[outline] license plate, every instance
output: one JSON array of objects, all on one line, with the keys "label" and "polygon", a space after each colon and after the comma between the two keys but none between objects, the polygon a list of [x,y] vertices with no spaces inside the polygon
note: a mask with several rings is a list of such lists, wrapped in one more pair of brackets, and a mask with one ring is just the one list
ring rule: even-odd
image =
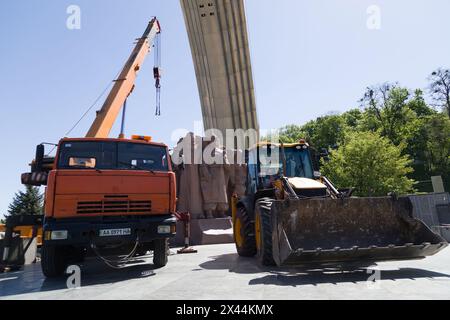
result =
[{"label": "license plate", "polygon": [[100,237],[120,236],[124,236],[131,235],[131,228],[126,228],[122,229],[112,229],[100,230]]}]

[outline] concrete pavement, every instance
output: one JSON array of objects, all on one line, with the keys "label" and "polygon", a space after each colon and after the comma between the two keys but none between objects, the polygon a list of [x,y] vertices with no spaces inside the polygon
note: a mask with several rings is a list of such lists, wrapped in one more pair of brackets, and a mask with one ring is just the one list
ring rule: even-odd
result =
[{"label": "concrete pavement", "polygon": [[437,255],[424,260],[380,263],[377,267],[380,271],[381,280],[374,282],[367,282],[369,277],[375,278],[374,267],[353,271],[318,270],[308,271],[291,268],[264,268],[259,266],[254,259],[241,258],[237,256],[233,244],[195,247],[200,253],[191,255],[171,255],[167,267],[154,271],[151,264],[151,256],[140,258],[132,265],[120,270],[113,270],[95,259],[88,259],[82,267],[81,289],[67,289],[65,279],[55,280],[45,280],[41,272],[39,263],[25,267],[23,271],[0,274],[0,299],[46,299],[50,300],[67,299],[172,299],[191,300],[202,299],[245,300],[286,299],[450,299],[450,249],[446,249]]}]

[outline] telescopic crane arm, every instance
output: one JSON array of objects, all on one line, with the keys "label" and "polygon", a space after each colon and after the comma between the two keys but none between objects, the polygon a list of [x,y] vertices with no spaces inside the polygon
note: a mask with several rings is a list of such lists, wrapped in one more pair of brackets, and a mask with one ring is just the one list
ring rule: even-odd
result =
[{"label": "telescopic crane arm", "polygon": [[101,109],[102,110],[97,111],[97,116],[86,135],[87,138],[107,138],[119,114],[122,107],[133,90],[135,85],[135,81],[138,73],[146,57],[149,53],[156,36],[161,32],[159,21],[155,18],[150,21],[150,22],[142,37],[138,39],[136,45],[124,67],[110,92]]}]

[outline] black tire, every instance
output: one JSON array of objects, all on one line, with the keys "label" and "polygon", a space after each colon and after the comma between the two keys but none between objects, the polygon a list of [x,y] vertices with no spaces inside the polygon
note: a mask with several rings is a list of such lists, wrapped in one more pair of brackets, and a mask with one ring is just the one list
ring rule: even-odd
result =
[{"label": "black tire", "polygon": [[[244,206],[239,206],[237,210],[236,216],[236,220],[233,227],[234,231],[233,233],[237,251],[239,256],[246,257],[251,257],[255,256],[256,252],[256,244],[254,230],[254,222],[250,218]],[[240,230],[237,230],[238,226],[238,221],[240,221]],[[240,241],[236,240],[238,239],[238,231],[240,234]]]},{"label": "black tire", "polygon": [[64,273],[67,266],[66,257],[63,247],[53,246],[44,244],[42,247],[41,260],[41,265],[42,271],[46,278],[50,278],[61,277]]},{"label": "black tire", "polygon": [[168,261],[168,253],[169,249],[168,244],[168,239],[156,239],[158,240],[154,240],[154,250],[153,263],[155,267],[160,268],[166,266],[166,265]]},{"label": "black tire", "polygon": [[260,263],[265,266],[274,266],[275,262],[273,258],[272,243],[272,230],[271,207],[274,199],[264,198],[257,201],[255,208],[255,213],[256,221],[259,221],[260,239],[259,245],[257,249],[257,257]]}]

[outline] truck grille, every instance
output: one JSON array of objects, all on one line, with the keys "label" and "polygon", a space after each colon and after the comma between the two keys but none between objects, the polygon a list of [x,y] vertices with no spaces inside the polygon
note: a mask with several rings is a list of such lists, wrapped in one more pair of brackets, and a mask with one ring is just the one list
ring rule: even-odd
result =
[{"label": "truck grille", "polygon": [[101,201],[88,201],[78,202],[77,207],[77,214],[89,214],[112,213],[121,213],[125,214],[134,213],[151,213],[151,201],[141,201],[119,200],[105,200]]}]

